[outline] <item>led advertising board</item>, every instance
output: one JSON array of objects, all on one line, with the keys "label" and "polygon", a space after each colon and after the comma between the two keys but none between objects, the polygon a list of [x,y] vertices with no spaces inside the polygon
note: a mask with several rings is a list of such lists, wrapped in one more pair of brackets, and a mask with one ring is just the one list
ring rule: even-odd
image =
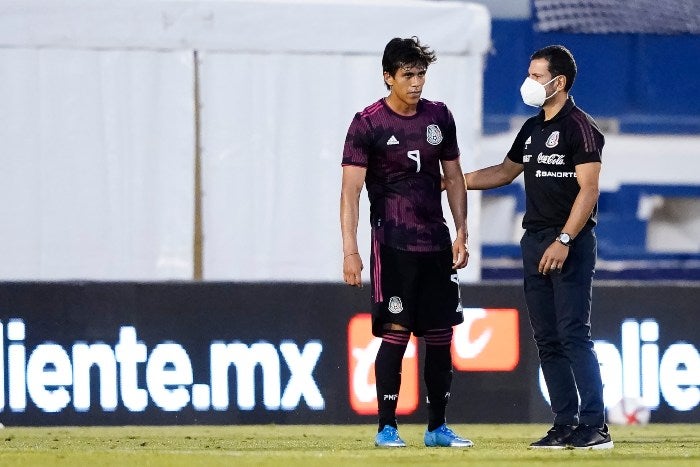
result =
[{"label": "led advertising board", "polygon": [[[299,423],[368,423],[377,418],[373,360],[381,340],[371,335],[367,291],[333,284],[129,283],[0,283],[0,421],[6,425],[65,425]],[[593,334],[604,380],[606,404],[612,405],[624,396],[639,398],[652,409],[652,422],[700,422],[700,380],[699,333],[695,321],[700,288],[644,285],[639,287],[597,286],[594,295]],[[453,423],[498,422],[550,422],[551,416],[520,288],[516,285],[470,285],[462,287],[465,322],[455,329],[452,353],[454,373],[448,416]],[[425,391],[422,380],[423,340],[412,337],[404,357],[398,412],[402,422],[423,422],[426,416]]]}]

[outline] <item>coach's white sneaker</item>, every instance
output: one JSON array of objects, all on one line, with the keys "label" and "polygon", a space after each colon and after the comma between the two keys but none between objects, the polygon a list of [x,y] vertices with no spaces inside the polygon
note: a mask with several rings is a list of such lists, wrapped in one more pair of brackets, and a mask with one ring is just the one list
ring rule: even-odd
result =
[{"label": "coach's white sneaker", "polygon": [[614,445],[608,430],[608,426],[604,425],[602,428],[581,424],[573,431],[573,432],[566,442],[567,446],[576,449],[596,450],[603,449],[612,449]]}]

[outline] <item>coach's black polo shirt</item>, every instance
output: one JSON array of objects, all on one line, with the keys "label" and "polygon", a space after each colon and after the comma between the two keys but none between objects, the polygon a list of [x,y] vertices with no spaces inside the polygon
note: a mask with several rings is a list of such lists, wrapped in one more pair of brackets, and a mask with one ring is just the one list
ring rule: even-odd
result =
[{"label": "coach's black polo shirt", "polygon": [[[593,162],[601,162],[601,155],[604,142],[604,137],[591,117],[576,106],[573,100],[570,96],[566,103],[554,118],[544,122],[544,111],[526,121],[519,132],[507,156],[512,161],[524,165],[524,175],[526,199],[526,210],[523,222],[523,228],[536,231],[551,227],[562,228],[569,217],[575,199],[580,189],[576,179],[575,165]],[[596,222],[597,204],[585,226],[591,228]]]}]

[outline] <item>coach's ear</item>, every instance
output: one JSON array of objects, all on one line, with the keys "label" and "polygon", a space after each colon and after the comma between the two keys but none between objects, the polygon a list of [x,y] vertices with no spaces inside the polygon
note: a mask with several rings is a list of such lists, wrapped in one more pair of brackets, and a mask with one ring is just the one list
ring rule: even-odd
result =
[{"label": "coach's ear", "polygon": [[556,86],[556,90],[559,92],[564,92],[564,91],[566,87],[567,79],[565,75],[561,75],[557,77]]}]

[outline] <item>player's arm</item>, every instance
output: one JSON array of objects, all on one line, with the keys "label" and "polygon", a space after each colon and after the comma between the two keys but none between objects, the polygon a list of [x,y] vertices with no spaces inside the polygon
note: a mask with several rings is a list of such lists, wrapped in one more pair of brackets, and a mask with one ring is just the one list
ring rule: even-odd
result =
[{"label": "player's arm", "polygon": [[[568,233],[573,240],[581,230],[586,224],[599,198],[599,178],[601,167],[601,162],[591,162],[576,165],[576,175],[580,190],[574,201],[570,214],[561,232]],[[545,251],[537,269],[542,273],[546,273],[552,269],[557,269],[561,270],[570,248],[555,240]]]},{"label": "player's arm", "polygon": [[511,160],[507,155],[502,163],[464,174],[464,181],[468,189],[475,190],[483,190],[495,188],[509,184],[519,175],[523,172],[524,166]]},{"label": "player's arm", "polygon": [[456,238],[452,245],[453,259],[453,267],[456,269],[462,268],[467,265],[469,254],[467,246],[468,235],[467,224],[467,198],[463,175],[459,159],[448,161],[442,161],[442,166],[444,174],[444,183],[449,204],[455,224],[456,234]]},{"label": "player's arm", "polygon": [[343,248],[343,273],[344,281],[349,285],[361,287],[362,283],[361,273],[363,266],[357,243],[357,230],[359,218],[359,200],[361,191],[365,181],[366,168],[352,165],[344,165],[343,170],[340,207],[340,217]]}]

